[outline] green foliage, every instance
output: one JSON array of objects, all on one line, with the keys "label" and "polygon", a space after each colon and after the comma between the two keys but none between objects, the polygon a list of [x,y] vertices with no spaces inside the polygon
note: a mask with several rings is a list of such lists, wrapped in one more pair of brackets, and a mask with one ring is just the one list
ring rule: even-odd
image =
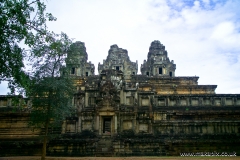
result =
[{"label": "green foliage", "polygon": [[31,91],[32,95],[31,94],[32,100],[31,122],[32,126],[33,125],[41,126],[42,128],[44,126],[46,121],[50,120],[53,122],[58,122],[62,120],[66,117],[64,116],[69,116],[71,113],[71,102],[73,91],[72,83],[70,79],[65,77],[62,77],[58,78],[44,78],[37,82],[35,82]]},{"label": "green foliage", "polygon": [[34,127],[40,127],[44,128],[44,134],[42,156],[41,160],[44,160],[46,155],[46,149],[47,141],[50,137],[49,132],[49,127],[53,127],[55,125],[60,123],[65,117],[70,115],[73,110],[71,101],[73,97],[74,89],[73,83],[72,79],[68,75],[60,76],[60,69],[64,68],[64,64],[67,52],[72,42],[65,33],[58,34],[47,32],[43,40],[35,44],[31,49],[31,53],[34,57],[35,62],[32,67],[33,67],[32,72],[33,71],[30,75],[31,82],[27,90],[28,95],[32,101],[32,106],[30,120],[30,125]]},{"label": "green foliage", "polygon": [[[50,14],[45,12],[46,7],[42,0],[5,0],[0,2],[0,72],[0,81],[9,81],[9,87],[13,95],[16,89],[24,87],[28,97],[32,100],[31,118],[30,125],[45,128],[45,133],[43,145],[43,152],[42,159],[45,159],[46,151],[46,145],[48,133],[48,128],[59,122],[67,115],[71,114],[71,102],[74,91],[73,82],[69,76],[60,77],[60,69],[64,68],[64,64],[67,52],[72,42],[67,36],[66,34],[62,33],[60,35],[47,31],[46,22],[57,20]],[[35,63],[32,64],[32,72],[27,74],[24,70],[24,59]],[[28,51],[22,47],[24,45],[30,49]]]},{"label": "green foliage", "polygon": [[28,83],[29,78],[23,69],[24,65],[23,61],[26,55],[27,50],[19,45],[26,45],[27,47],[31,47],[41,40],[46,34],[47,30],[46,21],[50,21],[57,20],[52,15],[48,13],[44,13],[46,8],[45,4],[40,0],[33,1],[25,0],[5,0],[0,2],[0,54],[0,81],[10,81],[9,86],[12,92],[14,93],[15,86],[18,85],[25,88]]},{"label": "green foliage", "polygon": [[[64,63],[66,55],[68,49],[71,44],[71,40],[63,33],[59,35],[52,33],[47,33],[46,41],[40,44],[34,46],[31,51],[35,58],[36,61],[33,66],[33,72],[31,75],[31,84],[28,91],[29,97],[31,98],[32,102],[31,121],[31,125],[45,127],[47,121],[56,122],[56,123],[60,121],[72,112],[72,105],[71,101],[73,96],[74,90],[73,83],[72,79],[68,75],[60,76],[60,70],[64,67]],[[49,125],[54,124],[53,122]]]},{"label": "green foliage", "polygon": [[13,106],[12,112],[21,112],[24,108],[25,104],[26,106],[26,100],[25,102],[22,96],[13,96],[11,99],[11,106]]}]

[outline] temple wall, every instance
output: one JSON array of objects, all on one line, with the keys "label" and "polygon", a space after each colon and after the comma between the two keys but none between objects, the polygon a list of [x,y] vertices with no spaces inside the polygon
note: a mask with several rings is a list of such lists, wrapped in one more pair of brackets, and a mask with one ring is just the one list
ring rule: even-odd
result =
[{"label": "temple wall", "polygon": [[36,139],[38,139],[41,132],[41,130],[37,129],[33,131],[32,129],[28,127],[29,113],[15,113],[18,111],[11,113],[3,111],[1,107],[0,118],[0,156],[10,156],[31,155],[40,155],[41,153],[41,148],[42,144]]},{"label": "temple wall", "polygon": [[[150,98],[153,96],[140,94],[136,97],[134,92],[124,92],[126,97],[139,98],[139,106],[133,106],[131,101],[126,98],[122,101],[127,105],[121,105],[117,114],[107,106],[103,107],[97,115],[88,109],[92,107],[85,107],[86,111],[81,113],[80,119],[77,117],[69,117],[63,124],[62,134],[58,134],[61,138],[49,142],[47,154],[54,156],[92,156],[101,155],[103,149],[107,153],[116,156],[135,156],[148,155],[150,156],[177,155],[181,152],[206,152],[219,151],[230,152],[234,151],[240,154],[240,148],[232,146],[234,145],[238,146],[240,143],[240,115],[239,104],[240,100],[239,96],[231,95],[181,96],[165,96]],[[0,156],[27,155],[40,155],[41,151],[41,142],[38,140],[41,130],[32,130],[28,125],[29,113],[19,110],[13,113],[13,109],[2,105],[0,116],[0,145],[1,147]],[[102,134],[103,118],[106,116],[111,117],[111,129],[112,134],[108,135]],[[110,148],[104,147],[105,140],[103,140],[98,136],[110,136],[109,143]],[[82,137],[82,132],[89,132],[95,136],[86,138]],[[94,92],[88,95],[95,95]],[[174,106],[169,104],[174,102]]]},{"label": "temple wall", "polygon": [[[98,67],[99,75],[94,75],[95,66],[89,61],[84,42],[77,42],[72,45],[66,60],[66,64],[69,68],[68,73],[74,80],[74,85],[76,88],[72,102],[77,112],[70,117],[66,117],[62,124],[62,128],[51,129],[51,133],[57,133],[56,137],[48,142],[47,155],[52,156],[166,156],[177,156],[182,152],[235,152],[240,156],[240,94],[215,94],[216,85],[198,85],[198,77],[175,77],[176,64],[168,59],[168,54],[163,45],[158,41],[153,41],[149,49],[148,58],[141,66],[142,75],[137,75],[138,63],[130,61],[127,50],[120,48],[116,45],[111,46],[106,60],[103,60],[103,64],[99,63]],[[39,155],[41,152],[41,139],[42,129],[34,130],[28,127],[29,114],[32,106],[21,97],[19,103],[14,105],[13,97],[5,96],[0,96],[0,156],[31,155]]]}]

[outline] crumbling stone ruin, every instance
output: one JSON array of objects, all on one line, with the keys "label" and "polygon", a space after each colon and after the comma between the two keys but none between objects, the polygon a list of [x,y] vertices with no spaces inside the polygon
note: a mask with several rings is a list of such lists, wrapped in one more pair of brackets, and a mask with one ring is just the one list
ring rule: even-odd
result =
[{"label": "crumbling stone ruin", "polygon": [[[77,42],[73,44],[66,60],[66,63],[69,69],[68,73],[75,79],[76,91],[74,95],[73,103],[76,109],[76,114],[71,117],[67,117],[62,126],[61,133],[59,137],[49,142],[47,155],[58,156],[149,156],[156,156],[173,155],[178,156],[183,152],[236,152],[238,156],[240,152],[240,94],[215,94],[216,85],[198,85],[198,77],[175,77],[176,65],[173,60],[170,60],[164,46],[158,41],[152,41],[147,57],[141,65],[141,74],[138,74],[138,62],[132,62],[129,57],[127,50],[120,48],[116,45],[111,46],[106,60],[98,64],[98,75],[94,74],[95,66],[91,62],[87,62],[88,58],[85,46],[83,42]],[[9,118],[10,114],[1,112],[0,116],[6,120],[1,120],[0,140],[7,137],[10,139],[18,136],[24,136],[24,133],[17,130],[13,133],[12,126],[25,118],[18,119],[14,117]],[[32,136],[27,134],[26,139]],[[10,138],[6,134],[12,134]],[[0,97],[3,99],[7,97]]]}]

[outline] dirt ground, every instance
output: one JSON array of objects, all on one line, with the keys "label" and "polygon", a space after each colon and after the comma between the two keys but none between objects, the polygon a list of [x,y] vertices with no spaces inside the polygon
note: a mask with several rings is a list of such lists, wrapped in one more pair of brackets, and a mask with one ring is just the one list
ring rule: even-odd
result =
[{"label": "dirt ground", "polygon": [[[240,157],[46,157],[46,160],[176,160],[181,159],[179,160],[192,159],[210,160],[227,160],[232,159],[236,160],[238,159],[240,160]],[[0,160],[40,160],[41,158],[36,156],[34,157],[24,157],[18,156],[20,157],[0,157]]]}]

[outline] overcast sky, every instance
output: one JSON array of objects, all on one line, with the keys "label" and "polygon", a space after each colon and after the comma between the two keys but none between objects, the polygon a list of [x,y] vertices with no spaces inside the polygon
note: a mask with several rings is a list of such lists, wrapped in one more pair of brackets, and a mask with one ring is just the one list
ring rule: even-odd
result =
[{"label": "overcast sky", "polygon": [[[95,64],[95,74],[98,74],[97,67],[98,63],[106,59],[110,45],[117,44],[119,48],[127,49],[130,60],[134,62],[138,59],[138,66],[140,67],[144,59],[147,59],[147,54],[149,50],[150,44],[153,40],[159,40],[165,47],[168,52],[169,60],[174,60],[176,67],[176,76],[199,76],[199,84],[202,85],[214,84],[218,85],[215,93],[240,93],[240,0],[48,0],[46,3],[48,12],[52,13],[57,18],[57,22],[50,22],[48,25],[49,29],[57,33],[64,32],[75,41],[81,41],[85,43],[88,55],[88,60]],[[0,90],[0,94],[6,94],[6,87],[2,83]],[[139,75],[141,70],[138,70]]]}]

